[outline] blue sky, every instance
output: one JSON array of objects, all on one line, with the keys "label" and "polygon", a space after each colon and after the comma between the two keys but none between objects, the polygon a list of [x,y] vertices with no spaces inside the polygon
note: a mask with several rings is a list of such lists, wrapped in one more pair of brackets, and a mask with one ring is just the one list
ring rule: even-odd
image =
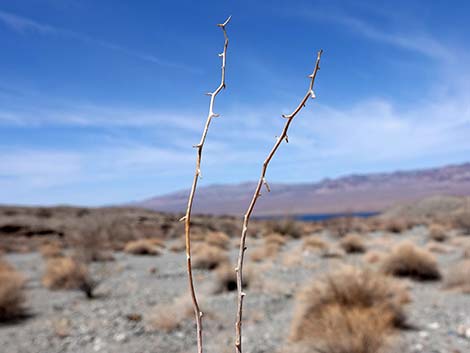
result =
[{"label": "blue sky", "polygon": [[0,203],[101,205],[131,201],[189,187],[194,170],[195,151],[190,147],[198,141],[207,113],[209,98],[202,93],[213,90],[220,81],[220,58],[216,55],[222,50],[223,36],[216,24],[232,13],[233,19],[228,28],[230,42],[227,60],[227,89],[216,100],[216,111],[222,117],[213,121],[205,149],[201,185],[257,180],[260,164],[284,123],[280,115],[291,111],[305,93],[317,50],[321,48],[325,51],[315,90],[318,97],[293,122],[288,146],[283,144],[267,175],[270,182],[308,182],[346,174],[419,168],[469,161],[470,152],[470,71],[469,67],[470,5],[467,1],[232,1],[187,1],[0,0]]}]

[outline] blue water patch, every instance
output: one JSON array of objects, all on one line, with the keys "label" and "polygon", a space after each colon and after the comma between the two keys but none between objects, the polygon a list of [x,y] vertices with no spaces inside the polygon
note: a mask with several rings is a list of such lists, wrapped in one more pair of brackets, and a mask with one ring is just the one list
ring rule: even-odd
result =
[{"label": "blue water patch", "polygon": [[375,216],[381,213],[379,212],[354,212],[352,213],[337,213],[315,214],[308,214],[285,216],[267,216],[253,217],[259,219],[271,219],[275,220],[284,219],[292,219],[302,221],[322,221],[336,218],[345,217],[349,217],[366,218]]}]

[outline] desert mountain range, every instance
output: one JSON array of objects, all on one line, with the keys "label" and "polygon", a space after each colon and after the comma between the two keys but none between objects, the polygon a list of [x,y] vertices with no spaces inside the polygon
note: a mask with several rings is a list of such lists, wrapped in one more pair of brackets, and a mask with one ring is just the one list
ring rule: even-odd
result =
[{"label": "desert mountain range", "polygon": [[[264,215],[322,214],[331,213],[370,212],[380,211],[395,205],[413,202],[430,196],[441,195],[459,196],[470,195],[470,163],[455,165],[450,165],[438,168],[370,174],[352,175],[342,177],[335,179],[327,179],[314,183],[290,184],[271,184],[270,194],[264,189],[255,209],[255,214],[259,216]],[[243,183],[234,185],[213,185],[199,188],[195,200],[193,212],[201,214],[215,214],[241,215],[247,207],[255,187],[255,183]],[[187,203],[188,189],[164,195],[151,198],[131,204],[135,206],[166,212],[184,212]]]}]

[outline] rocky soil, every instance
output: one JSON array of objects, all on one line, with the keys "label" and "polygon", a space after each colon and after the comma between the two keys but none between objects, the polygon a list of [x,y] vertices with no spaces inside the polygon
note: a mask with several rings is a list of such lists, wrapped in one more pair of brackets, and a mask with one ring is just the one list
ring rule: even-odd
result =
[{"label": "rocky soil", "polygon": [[[29,317],[0,326],[0,351],[8,353],[89,353],[93,352],[112,353],[182,353],[195,352],[195,335],[192,317],[182,320],[177,327],[167,332],[152,323],[152,319],[157,321],[170,320],[176,315],[173,301],[188,294],[184,254],[165,251],[161,256],[140,256],[116,253],[114,262],[92,264],[93,275],[100,280],[95,299],[87,300],[82,293],[71,291],[50,291],[42,286],[41,279],[45,262],[39,253],[7,254],[5,259],[28,277],[26,293]],[[297,289],[322,274],[344,263],[364,265],[364,255],[346,255],[336,258],[324,258],[319,250],[307,253],[300,251],[301,240],[290,240],[275,259],[255,264],[249,261],[250,283],[245,303],[244,334],[244,353],[291,352],[288,338]],[[470,295],[443,289],[442,282],[418,282],[405,280],[411,291],[411,303],[407,305],[410,330],[398,332],[394,339],[393,352],[460,353],[470,352]],[[234,292],[215,292],[216,280],[214,271],[196,270],[195,275],[202,308],[205,313],[204,320],[206,351],[216,353],[234,352],[233,339],[236,297]],[[406,233],[398,235],[377,233],[368,235],[368,249],[384,250],[406,238],[423,246],[427,241],[427,230],[423,227],[416,227]],[[462,256],[463,247],[447,244],[450,251],[436,254],[442,274]],[[167,313],[159,318],[153,308],[167,304]],[[260,245],[262,240],[251,239],[249,243],[248,258],[251,250]],[[233,244],[229,252],[233,262],[236,258],[237,250]],[[324,239],[330,243],[335,241],[323,234]],[[181,305],[180,311],[187,310],[187,305]]]}]

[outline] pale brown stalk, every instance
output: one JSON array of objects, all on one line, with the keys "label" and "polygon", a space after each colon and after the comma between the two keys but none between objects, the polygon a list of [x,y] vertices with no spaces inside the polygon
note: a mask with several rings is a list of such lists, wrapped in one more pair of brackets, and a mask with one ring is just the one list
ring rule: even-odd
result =
[{"label": "pale brown stalk", "polygon": [[235,269],[237,276],[237,286],[238,290],[237,305],[236,334],[235,340],[236,352],[238,353],[242,353],[242,324],[243,302],[244,298],[247,294],[243,292],[242,282],[243,284],[243,269],[244,257],[246,249],[246,239],[249,221],[257,200],[261,194],[260,192],[263,185],[264,185],[269,193],[270,190],[265,177],[268,166],[275,153],[284,139],[288,142],[288,129],[293,119],[301,110],[305,106],[308,99],[311,98],[315,98],[313,87],[317,73],[320,68],[320,61],[322,53],[322,49],[318,52],[314,70],[312,74],[308,76],[310,79],[310,84],[307,92],[295,110],[290,115],[283,115],[283,118],[287,119],[281,134],[277,139],[272,149],[263,163],[260,177],[251,201],[245,214],[243,222],[237,266]]},{"label": "pale brown stalk", "polygon": [[187,208],[185,216],[180,220],[185,222],[185,239],[186,245],[187,271],[190,291],[195,315],[197,335],[197,353],[203,353],[202,329],[202,318],[203,314],[199,306],[195,290],[192,271],[191,258],[191,213],[193,202],[198,180],[201,175],[201,167],[202,151],[212,118],[220,116],[213,111],[216,96],[226,87],[225,79],[226,56],[228,45],[228,37],[226,31],[226,27],[231,18],[231,16],[223,23],[217,25],[222,29],[225,40],[224,45],[223,52],[218,55],[222,58],[221,77],[221,82],[214,92],[207,93],[210,97],[209,113],[205,125],[200,141],[197,145],[193,146],[197,150],[196,167],[193,181],[188,200]]}]

